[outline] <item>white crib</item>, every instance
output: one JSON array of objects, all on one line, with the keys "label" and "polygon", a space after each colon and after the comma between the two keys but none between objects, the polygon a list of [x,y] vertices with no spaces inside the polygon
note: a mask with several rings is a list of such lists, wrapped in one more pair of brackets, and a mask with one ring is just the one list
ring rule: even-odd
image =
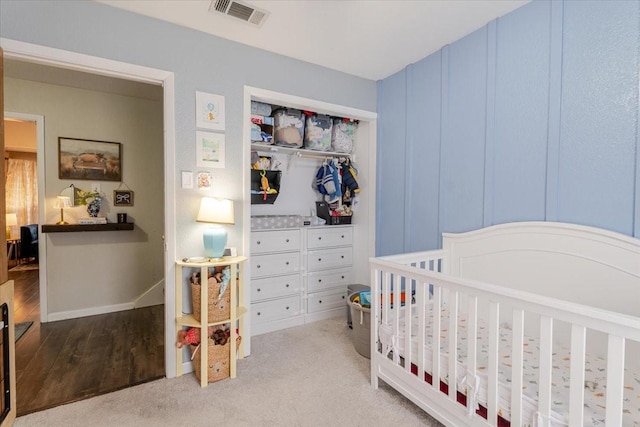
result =
[{"label": "white crib", "polygon": [[372,258],[371,384],[376,389],[380,378],[445,425],[459,426],[534,425],[572,426],[595,425],[617,426],[640,425],[640,240],[605,230],[569,224],[546,222],[523,222],[498,225],[467,233],[443,234],[443,250]]}]

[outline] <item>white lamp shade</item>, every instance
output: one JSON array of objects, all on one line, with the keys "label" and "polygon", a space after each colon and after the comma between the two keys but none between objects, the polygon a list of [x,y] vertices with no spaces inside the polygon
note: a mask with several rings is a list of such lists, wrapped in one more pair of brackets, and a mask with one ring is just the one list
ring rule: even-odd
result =
[{"label": "white lamp shade", "polygon": [[73,206],[69,197],[67,196],[57,196],[56,201],[54,207],[56,209],[64,209],[73,207]]},{"label": "white lamp shade", "polygon": [[234,212],[233,201],[225,199],[220,199],[207,197],[203,197],[201,201],[200,207],[196,221],[219,224],[234,224]]},{"label": "white lamp shade", "polygon": [[16,226],[18,225],[17,220],[17,214],[15,213],[7,213],[6,216],[6,225],[7,227],[12,226]]}]

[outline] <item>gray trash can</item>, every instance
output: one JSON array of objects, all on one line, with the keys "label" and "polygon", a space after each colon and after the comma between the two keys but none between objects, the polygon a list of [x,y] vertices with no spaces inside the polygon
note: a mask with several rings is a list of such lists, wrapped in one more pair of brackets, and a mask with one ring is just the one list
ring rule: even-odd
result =
[{"label": "gray trash can", "polygon": [[370,309],[363,307],[359,304],[351,301],[359,294],[355,293],[349,296],[349,309],[352,319],[352,340],[356,351],[361,355],[367,358],[370,358],[370,324],[371,320]]},{"label": "gray trash can", "polygon": [[[349,284],[347,287],[347,305],[350,306],[351,298],[352,295],[361,291],[366,290],[370,290],[370,286],[359,284]],[[351,329],[353,329],[352,324],[351,309],[349,308],[347,312],[348,316],[347,322],[347,326]]]}]

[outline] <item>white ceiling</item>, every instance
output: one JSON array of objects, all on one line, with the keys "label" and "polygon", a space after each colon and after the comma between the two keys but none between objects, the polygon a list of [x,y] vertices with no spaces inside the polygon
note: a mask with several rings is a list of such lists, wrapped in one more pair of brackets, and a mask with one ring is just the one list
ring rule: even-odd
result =
[{"label": "white ceiling", "polygon": [[480,28],[492,20],[506,14],[528,2],[528,0],[245,0],[240,1],[271,13],[260,28],[229,16],[208,11],[212,0],[95,0],[102,3],[209,33],[217,36],[375,81],[382,79],[425,57],[446,45]]}]

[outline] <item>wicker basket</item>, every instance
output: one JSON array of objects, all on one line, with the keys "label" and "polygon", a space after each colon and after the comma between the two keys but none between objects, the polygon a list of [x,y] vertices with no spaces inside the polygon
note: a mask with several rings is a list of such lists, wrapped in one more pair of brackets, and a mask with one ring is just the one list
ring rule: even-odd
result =
[{"label": "wicker basket", "polygon": [[[214,283],[211,279],[208,284],[208,323],[216,322],[226,320],[230,318],[230,286],[227,287],[223,295],[219,299],[219,295],[221,283]],[[191,287],[193,307],[193,316],[196,321],[201,321],[201,285],[192,283]]]},{"label": "wicker basket", "polygon": [[[221,380],[230,376],[230,346],[231,340],[227,340],[226,345],[216,345],[212,339],[207,339],[208,364],[207,379],[209,383]],[[193,359],[194,370],[196,378],[200,381],[201,377],[201,353],[204,349],[202,345],[197,350],[197,346],[192,345],[190,346],[192,354],[195,352]]]}]

